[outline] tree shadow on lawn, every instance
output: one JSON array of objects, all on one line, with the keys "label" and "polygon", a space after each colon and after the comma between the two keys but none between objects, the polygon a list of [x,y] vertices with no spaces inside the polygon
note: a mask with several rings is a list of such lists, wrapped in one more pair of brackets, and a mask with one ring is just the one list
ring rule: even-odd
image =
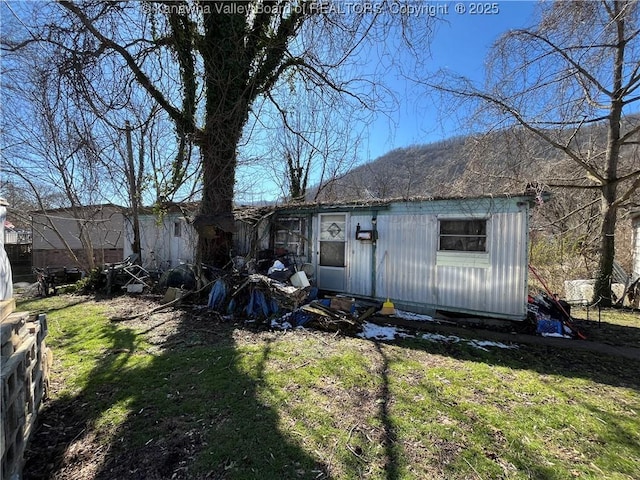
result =
[{"label": "tree shadow on lawn", "polygon": [[[584,379],[605,385],[640,391],[640,361],[619,357],[542,346],[520,345],[518,349],[503,349],[491,347],[486,351],[458,343],[454,344],[411,339],[406,339],[392,344],[401,347],[458,360],[539,373],[549,401],[529,405],[527,401],[528,389],[533,387],[525,382],[523,391],[514,390],[521,399],[513,399],[513,392],[506,391],[504,402],[489,399],[490,405],[484,405],[483,390],[471,389],[472,398],[444,398],[445,409],[451,408],[455,418],[468,424],[470,428],[466,433],[477,438],[468,446],[460,445],[461,452],[456,455],[471,467],[485,464],[484,468],[495,469],[496,478],[508,477],[517,471],[526,472],[528,478],[541,479],[565,478],[554,461],[565,461],[572,455],[577,455],[575,469],[564,466],[575,475],[581,471],[588,475],[598,475],[598,468],[593,462],[612,469],[608,474],[631,477],[637,470],[640,453],[637,443],[637,404],[630,398],[621,405],[612,405],[609,398],[598,396],[598,385],[577,385],[578,393],[584,390],[585,396],[576,396],[576,390],[564,386],[562,378]],[[547,445],[548,451],[534,447],[527,438],[530,432],[544,432],[546,428],[557,432],[558,437]],[[579,424],[583,414],[602,423],[600,432],[583,432],[590,437],[577,439],[578,432],[572,426]],[[396,405],[412,402],[397,384],[390,394]],[[521,409],[528,413],[514,424],[509,423],[508,417],[522,415]],[[575,443],[581,443],[588,451],[579,452],[575,451]],[[495,384],[490,382],[488,394],[494,395]],[[481,413],[487,407],[495,413],[486,416]],[[384,362],[393,364],[394,359],[387,354]],[[390,425],[400,412],[392,411]],[[439,387],[436,382],[434,396],[439,397]],[[580,412],[574,415],[573,406],[580,406]],[[482,478],[475,470],[468,475]],[[468,407],[476,404],[480,406],[478,411]],[[497,419],[492,415],[504,415],[503,419]],[[507,422],[505,427],[500,427],[500,422]]]},{"label": "tree shadow on lawn", "polygon": [[572,324],[587,337],[587,341],[592,341],[605,343],[611,345],[616,345],[640,348],[640,320],[638,327],[617,324],[612,322],[608,321],[606,317],[600,320],[597,319],[598,314],[596,310],[596,313],[590,315],[590,319],[574,317]]},{"label": "tree shadow on lawn", "polygon": [[[78,393],[45,403],[27,455],[23,479],[190,479],[263,479],[267,478],[312,479],[329,478],[325,466],[280,432],[276,409],[260,401],[259,390],[269,346],[247,365],[247,352],[240,351],[233,336],[234,328],[229,324],[195,323],[186,314],[176,313],[183,316],[177,329],[164,343],[168,347],[159,353],[150,353],[140,334],[132,329],[111,323],[105,325],[100,332],[108,344],[108,349],[100,353],[86,383]],[[96,429],[107,434],[99,439],[95,434]]]},{"label": "tree shadow on lawn", "polygon": [[[510,368],[516,370],[530,370],[545,375],[553,375],[571,378],[581,378],[616,387],[623,387],[640,391],[640,377],[637,373],[640,369],[640,361],[620,356],[598,353],[566,347],[525,344],[516,344],[517,348],[508,349],[489,346],[487,351],[461,342],[433,341],[408,338],[397,341],[397,345],[434,354],[441,354],[458,360],[471,361]],[[569,342],[580,342],[584,340],[565,340]]]},{"label": "tree shadow on lawn", "polygon": [[[62,310],[65,310],[74,306],[85,303],[91,300],[91,297],[85,296],[79,296],[72,302],[67,302],[60,299],[64,297],[49,296],[51,297],[33,297],[22,299],[17,299],[17,304],[19,311],[28,312],[31,314],[47,313],[48,314]],[[44,309],[40,306],[43,299],[48,299],[54,302],[60,301],[60,306],[51,306]],[[34,308],[31,306],[36,306],[39,308]]]},{"label": "tree shadow on lawn", "polygon": [[396,480],[400,478],[401,453],[400,446],[396,433],[396,427],[393,421],[390,410],[393,398],[390,387],[390,372],[389,359],[383,348],[379,342],[375,342],[375,348],[381,359],[381,383],[380,390],[378,394],[379,402],[379,418],[384,431],[384,437],[383,441],[385,460],[385,470],[387,480]]}]

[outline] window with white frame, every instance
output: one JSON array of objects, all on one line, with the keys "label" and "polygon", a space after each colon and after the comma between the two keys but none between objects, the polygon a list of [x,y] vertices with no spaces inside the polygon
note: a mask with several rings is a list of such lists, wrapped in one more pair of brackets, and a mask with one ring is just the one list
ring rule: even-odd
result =
[{"label": "window with white frame", "polygon": [[448,219],[439,221],[439,251],[487,252],[487,219]]}]

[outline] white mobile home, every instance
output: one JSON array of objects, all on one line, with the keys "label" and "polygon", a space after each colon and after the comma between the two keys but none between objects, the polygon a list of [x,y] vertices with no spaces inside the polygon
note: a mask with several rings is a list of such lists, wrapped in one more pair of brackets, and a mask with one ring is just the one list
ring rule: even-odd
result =
[{"label": "white mobile home", "polygon": [[123,208],[109,203],[71,208],[62,208],[31,212],[33,249],[33,265],[37,267],[78,267],[89,270],[91,263],[98,265],[122,261],[123,251]]},{"label": "white mobile home", "polygon": [[[190,221],[188,213],[178,207],[174,207],[165,212],[159,213],[149,208],[143,209],[139,215],[141,256],[141,263],[145,268],[153,270],[164,270],[175,267],[184,263],[193,263],[197,244],[197,234]],[[125,228],[124,257],[132,255],[133,235],[133,218],[128,214],[125,218]]]},{"label": "white mobile home", "polygon": [[295,207],[279,207],[268,220],[271,228],[268,245],[264,244],[260,248],[286,249],[295,254],[298,260],[311,263],[315,270],[315,280],[319,289],[381,300],[389,298],[399,307],[418,312],[449,311],[516,320],[525,320],[527,311],[528,247],[529,214],[536,201],[534,196],[522,195],[480,198],[464,198],[378,202],[365,204],[307,205]]}]

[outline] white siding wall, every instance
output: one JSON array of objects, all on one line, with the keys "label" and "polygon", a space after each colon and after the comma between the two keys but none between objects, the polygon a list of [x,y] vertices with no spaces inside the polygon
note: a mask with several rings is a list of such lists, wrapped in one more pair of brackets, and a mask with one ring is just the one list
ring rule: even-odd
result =
[{"label": "white siding wall", "polygon": [[[83,249],[79,236],[79,229],[78,222],[73,216],[73,212],[66,210],[54,210],[45,215],[41,213],[32,213],[33,235],[33,250],[45,250],[64,249],[67,245],[72,249]],[[90,236],[94,248],[123,248],[124,239],[123,230],[123,215],[118,207],[106,206],[89,206],[80,209],[80,213],[83,217],[82,221]],[[64,242],[61,241],[59,235],[64,238]],[[52,222],[56,230],[51,226]]]},{"label": "white siding wall", "polygon": [[7,300],[11,298],[13,294],[12,279],[12,273],[11,266],[4,248],[4,223],[6,216],[6,205],[4,199],[0,199],[0,279],[0,301]]},{"label": "white siding wall", "polygon": [[[156,269],[165,269],[175,267],[182,263],[194,263],[197,235],[194,228],[189,224],[181,214],[166,214],[161,218],[154,215],[140,215],[142,264],[145,268]],[[124,257],[129,256],[132,252],[133,233],[131,221],[127,218],[125,225],[126,240],[124,244]],[[177,221],[180,225],[180,235],[176,236],[175,225]]]},{"label": "white siding wall", "polygon": [[367,215],[357,215],[351,214],[347,237],[346,255],[347,273],[347,290],[354,295],[373,296],[372,274],[373,270],[372,260],[373,250],[373,244],[369,241],[361,241],[355,240],[356,228],[359,223],[362,230],[371,230],[371,214]]},{"label": "white siding wall", "polygon": [[437,303],[436,276],[435,260],[437,244],[437,223],[434,215],[418,214],[407,215],[382,215],[378,217],[379,238],[376,263],[378,272],[376,280],[378,285],[377,290],[380,296],[393,298],[408,302],[431,304]]},{"label": "white siding wall", "polygon": [[[347,257],[347,294],[390,298],[397,304],[428,312],[432,307],[462,311],[482,313],[508,318],[523,319],[526,313],[528,254],[527,250],[528,206],[509,199],[486,200],[434,202],[419,205],[403,204],[377,213],[378,242],[374,247],[372,242],[355,240],[356,224],[365,230],[371,229],[373,213],[351,213]],[[438,252],[438,217],[443,214],[448,218],[487,218],[487,253]],[[375,269],[375,285],[372,283]]]}]

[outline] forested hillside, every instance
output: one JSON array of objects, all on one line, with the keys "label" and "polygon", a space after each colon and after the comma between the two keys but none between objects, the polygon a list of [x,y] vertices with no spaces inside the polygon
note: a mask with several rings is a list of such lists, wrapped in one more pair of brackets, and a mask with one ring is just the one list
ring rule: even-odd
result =
[{"label": "forested hillside", "polygon": [[[599,204],[598,192],[592,180],[570,158],[529,133],[518,128],[479,135],[460,137],[425,145],[418,145],[394,150],[371,162],[354,169],[322,190],[317,199],[323,201],[393,198],[468,196],[523,193],[529,187],[552,192],[552,200],[536,208],[532,219],[533,247],[544,240],[545,262],[555,262],[563,267],[569,277],[587,277],[593,274],[598,246],[597,235]],[[637,191],[619,212],[618,231],[616,235],[616,260],[629,272],[631,263],[631,231],[629,212],[640,207],[640,196]],[[576,142],[597,162],[600,148],[606,145],[606,130],[598,124],[584,130],[579,137],[566,133],[567,141]],[[640,154],[637,148],[625,150],[622,160],[622,171],[630,173],[640,168]],[[640,116],[628,117],[627,122],[640,122]]]}]

